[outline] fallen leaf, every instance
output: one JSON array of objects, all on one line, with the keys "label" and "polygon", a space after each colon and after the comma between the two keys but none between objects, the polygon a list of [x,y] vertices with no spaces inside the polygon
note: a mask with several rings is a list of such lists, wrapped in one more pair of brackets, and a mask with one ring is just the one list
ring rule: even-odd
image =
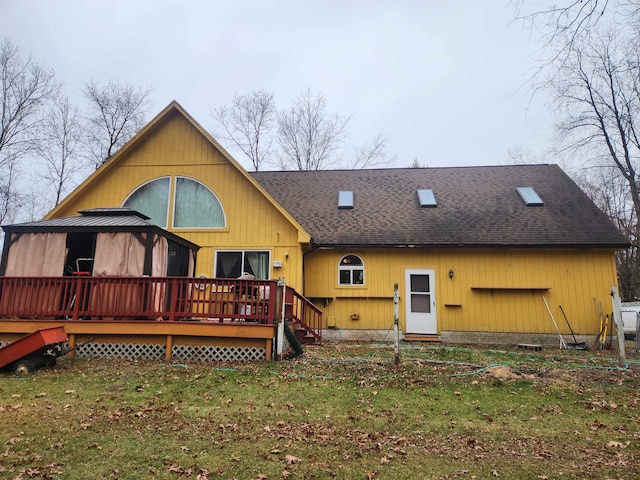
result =
[{"label": "fallen leaf", "polygon": [[286,454],[285,459],[288,465],[294,464],[300,462],[300,459],[297,457],[291,455],[287,455]]}]

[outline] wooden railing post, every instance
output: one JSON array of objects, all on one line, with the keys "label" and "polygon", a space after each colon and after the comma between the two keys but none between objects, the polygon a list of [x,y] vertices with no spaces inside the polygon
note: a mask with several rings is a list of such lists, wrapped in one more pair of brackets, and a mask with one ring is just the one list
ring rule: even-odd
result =
[{"label": "wooden railing post", "polygon": [[178,285],[177,276],[171,280],[171,292],[169,306],[169,321],[176,321],[176,316],[178,293]]}]

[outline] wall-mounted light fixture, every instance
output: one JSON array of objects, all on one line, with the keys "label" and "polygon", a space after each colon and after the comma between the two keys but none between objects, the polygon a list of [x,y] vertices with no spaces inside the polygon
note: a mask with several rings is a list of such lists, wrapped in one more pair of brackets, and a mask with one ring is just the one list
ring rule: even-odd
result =
[{"label": "wall-mounted light fixture", "polygon": [[454,270],[452,269],[450,269],[448,273],[449,278],[452,279],[453,279],[454,275]]}]

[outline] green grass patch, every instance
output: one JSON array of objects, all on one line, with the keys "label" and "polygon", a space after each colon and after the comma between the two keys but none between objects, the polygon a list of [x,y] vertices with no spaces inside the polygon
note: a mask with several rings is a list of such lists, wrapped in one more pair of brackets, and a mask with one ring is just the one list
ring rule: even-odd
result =
[{"label": "green grass patch", "polygon": [[640,478],[640,367],[637,354],[629,353],[629,368],[615,369],[615,352],[541,351],[403,345],[401,366],[394,366],[392,347],[382,344],[333,344],[308,349],[304,356],[294,361],[219,365],[171,365],[149,362],[62,361],[55,370],[40,370],[26,379],[6,374],[0,377],[0,478],[121,479],[236,479],[327,478],[362,479],[471,478],[623,478]]}]

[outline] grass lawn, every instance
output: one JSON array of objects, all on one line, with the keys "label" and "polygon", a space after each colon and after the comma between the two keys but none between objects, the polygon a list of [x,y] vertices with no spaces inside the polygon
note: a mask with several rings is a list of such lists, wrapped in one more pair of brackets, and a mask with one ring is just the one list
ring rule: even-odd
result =
[{"label": "grass lawn", "polygon": [[308,348],[302,358],[275,363],[195,365],[63,359],[53,370],[41,370],[28,377],[0,375],[0,478],[107,479],[277,479],[292,478],[389,479],[557,479],[561,478],[640,479],[640,355],[628,350],[629,368],[616,369],[616,351],[584,351],[489,349],[403,344],[401,365],[395,366],[390,345],[343,343]]}]

